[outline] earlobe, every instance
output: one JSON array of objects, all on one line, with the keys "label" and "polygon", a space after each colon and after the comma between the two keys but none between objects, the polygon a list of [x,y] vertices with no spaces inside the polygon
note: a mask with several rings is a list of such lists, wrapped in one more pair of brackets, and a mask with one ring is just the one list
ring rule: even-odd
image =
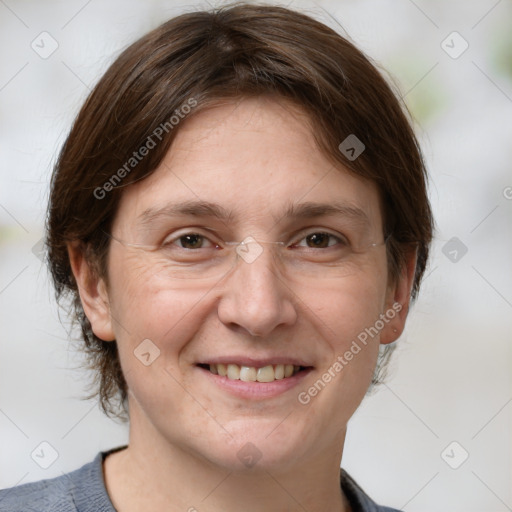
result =
[{"label": "earlobe", "polygon": [[386,304],[386,309],[384,313],[389,320],[381,332],[380,339],[380,344],[388,344],[397,340],[404,330],[410,304],[412,287],[414,282],[416,268],[417,250],[415,249],[410,251],[407,255],[406,261],[399,276],[389,289]]},{"label": "earlobe", "polygon": [[112,325],[109,300],[107,288],[104,281],[86,258],[84,244],[72,242],[68,244],[68,252],[70,263],[77,285],[83,309],[91,325],[92,330],[97,337],[105,341],[114,341],[115,337]]}]

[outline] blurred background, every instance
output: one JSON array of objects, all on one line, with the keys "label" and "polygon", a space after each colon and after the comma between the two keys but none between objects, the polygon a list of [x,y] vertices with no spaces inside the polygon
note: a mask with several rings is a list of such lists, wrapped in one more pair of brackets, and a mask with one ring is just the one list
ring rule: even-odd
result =
[{"label": "blurred background", "polygon": [[[439,0],[320,0],[313,2],[287,2],[348,36],[390,74],[413,115],[431,175],[430,194],[438,226],[427,278],[396,349],[386,384],[367,397],[351,421],[342,464],[376,501],[408,511],[497,512],[512,510],[512,104],[512,1],[506,0],[443,1]],[[181,12],[224,4],[160,1],[95,0],[0,0],[0,488],[59,475],[90,461],[98,451],[127,443],[127,427],[103,417],[95,402],[82,400],[89,375],[79,368],[81,360],[69,340],[67,315],[56,306],[41,255],[41,243],[51,167],[79,108],[96,81],[124,47],[165,20]]]}]

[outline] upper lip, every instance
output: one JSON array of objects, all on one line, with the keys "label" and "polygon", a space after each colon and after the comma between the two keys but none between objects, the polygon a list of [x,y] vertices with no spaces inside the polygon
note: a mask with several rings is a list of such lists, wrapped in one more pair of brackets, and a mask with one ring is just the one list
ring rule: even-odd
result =
[{"label": "upper lip", "polygon": [[285,356],[273,356],[261,358],[235,355],[231,356],[220,356],[204,359],[197,364],[236,364],[239,366],[245,366],[259,368],[271,365],[281,364],[286,365],[290,365],[308,367],[312,366],[307,362],[300,358]]}]

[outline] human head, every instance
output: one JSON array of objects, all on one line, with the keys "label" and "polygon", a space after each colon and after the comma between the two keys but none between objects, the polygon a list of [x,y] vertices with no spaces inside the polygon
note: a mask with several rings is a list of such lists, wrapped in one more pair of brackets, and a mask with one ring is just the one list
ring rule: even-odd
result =
[{"label": "human head", "polygon": [[[171,19],[130,46],[118,57],[91,93],[81,110],[65,143],[54,171],[48,217],[48,243],[50,267],[58,296],[69,295],[72,300],[87,352],[98,376],[101,402],[105,410],[113,411],[116,396],[125,401],[127,390],[115,343],[106,343],[95,335],[84,312],[69,260],[68,243],[77,243],[96,272],[108,282],[107,257],[111,241],[109,235],[121,197],[127,187],[150,176],[164,159],[177,135],[189,119],[225,100],[246,97],[270,96],[286,99],[307,114],[315,142],[329,160],[376,185],[378,189],[384,224],[383,233],[388,236],[387,249],[389,275],[395,280],[403,269],[408,255],[415,250],[417,255],[412,297],[416,296],[425,267],[432,233],[432,218],[426,190],[426,174],[420,151],[409,122],[392,90],[373,65],[352,43],[324,25],[302,14],[277,6],[236,5],[208,12],[194,12]],[[364,151],[352,161],[338,147],[349,135],[355,135],[365,146]],[[140,151],[144,146],[148,149],[143,156]]]}]

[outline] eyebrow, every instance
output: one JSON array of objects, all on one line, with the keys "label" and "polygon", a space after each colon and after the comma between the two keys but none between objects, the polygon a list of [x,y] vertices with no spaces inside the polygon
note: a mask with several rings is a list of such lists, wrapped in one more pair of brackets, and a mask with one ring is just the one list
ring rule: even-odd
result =
[{"label": "eyebrow", "polygon": [[171,203],[159,208],[149,208],[140,214],[138,218],[139,223],[143,226],[150,224],[156,220],[163,218],[177,216],[212,217],[227,222],[231,222],[233,218],[233,214],[229,211],[220,205],[206,201],[198,200],[192,200],[179,203]]},{"label": "eyebrow", "polygon": [[[208,217],[217,219],[226,223],[231,223],[236,216],[233,212],[216,203],[200,200],[191,200],[178,203],[170,203],[162,207],[156,208],[148,208],[138,216],[138,221],[142,227],[150,224],[158,219],[176,216]],[[325,216],[342,216],[366,224],[370,224],[370,220],[364,210],[354,205],[344,202],[325,203],[311,202],[305,202],[303,203],[289,203],[282,215],[273,215],[273,219],[277,223],[284,219],[291,220],[302,220]]]}]

